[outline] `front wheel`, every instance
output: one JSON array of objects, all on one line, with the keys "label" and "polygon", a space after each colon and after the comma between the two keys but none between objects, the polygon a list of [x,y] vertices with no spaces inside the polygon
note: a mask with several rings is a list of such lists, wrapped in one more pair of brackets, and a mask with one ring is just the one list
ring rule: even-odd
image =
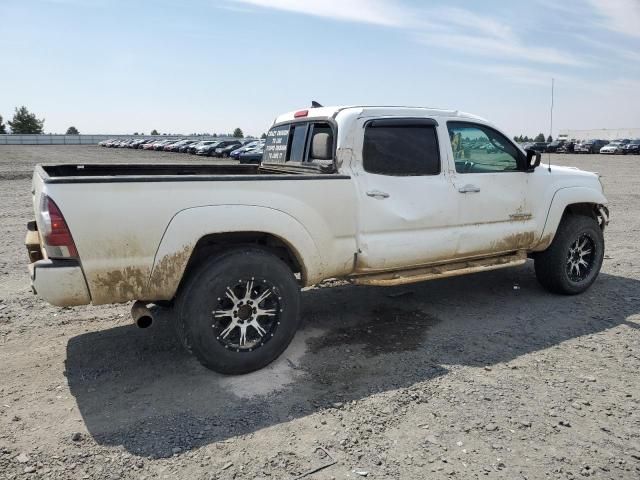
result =
[{"label": "front wheel", "polygon": [[189,278],[179,297],[177,313],[183,341],[188,348],[205,367],[224,374],[244,374],[264,367],[277,358],[290,343],[299,325],[300,289],[291,269],[279,258],[263,250],[251,246],[227,252],[211,259]]},{"label": "front wheel", "polygon": [[595,218],[581,215],[568,215],[563,218],[553,241],[548,249],[539,253],[534,257],[536,277],[541,284],[551,292],[570,295],[581,293],[588,289],[598,276],[604,257],[604,241],[603,232]]}]

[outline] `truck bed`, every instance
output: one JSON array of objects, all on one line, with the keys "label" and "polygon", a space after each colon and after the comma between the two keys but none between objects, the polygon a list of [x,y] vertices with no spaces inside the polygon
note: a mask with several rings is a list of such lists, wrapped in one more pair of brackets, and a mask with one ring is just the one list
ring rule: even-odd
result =
[{"label": "truck bed", "polygon": [[91,299],[93,304],[114,303],[140,299],[164,300],[173,298],[192,253],[201,239],[230,232],[260,232],[275,239],[285,239],[305,262],[305,281],[312,283],[351,269],[355,247],[355,192],[349,176],[339,173],[322,173],[315,169],[274,167],[266,168],[256,165],[175,164],[70,164],[37,166],[33,184],[36,220],[44,194],[61,210],[73,238]]}]

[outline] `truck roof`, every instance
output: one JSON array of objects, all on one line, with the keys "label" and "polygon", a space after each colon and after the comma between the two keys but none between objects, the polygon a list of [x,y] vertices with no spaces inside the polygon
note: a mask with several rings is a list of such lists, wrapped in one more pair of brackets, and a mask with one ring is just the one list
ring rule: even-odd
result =
[{"label": "truck roof", "polygon": [[468,113],[455,110],[441,109],[426,107],[394,106],[358,105],[351,106],[332,106],[312,108],[311,107],[285,113],[275,118],[274,124],[295,120],[302,117],[298,115],[302,112],[308,112],[303,118],[334,118],[338,113],[348,110],[361,110],[363,114],[379,115],[384,116],[405,116],[446,117],[458,117],[462,119],[469,119],[487,122],[484,118]]}]

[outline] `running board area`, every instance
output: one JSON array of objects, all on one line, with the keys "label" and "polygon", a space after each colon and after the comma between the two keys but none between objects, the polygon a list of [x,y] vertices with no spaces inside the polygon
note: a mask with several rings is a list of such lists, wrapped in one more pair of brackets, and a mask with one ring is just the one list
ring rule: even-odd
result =
[{"label": "running board area", "polygon": [[412,283],[473,273],[480,272],[521,265],[528,259],[525,250],[504,255],[449,263],[435,264],[416,268],[377,273],[358,275],[348,278],[352,283],[360,285],[385,286],[392,286]]}]

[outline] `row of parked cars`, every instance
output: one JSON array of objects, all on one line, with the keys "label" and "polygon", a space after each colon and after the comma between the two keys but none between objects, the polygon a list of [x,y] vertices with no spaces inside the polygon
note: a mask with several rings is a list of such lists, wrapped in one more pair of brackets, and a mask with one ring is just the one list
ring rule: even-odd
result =
[{"label": "row of parked cars", "polygon": [[204,140],[184,139],[152,139],[130,138],[128,139],[112,139],[101,141],[97,145],[107,148],[125,148],[194,154],[200,156],[204,156],[220,158],[233,158],[238,160],[242,163],[261,163],[265,142],[261,139]]},{"label": "row of parked cars", "polygon": [[558,140],[550,143],[544,142],[535,142],[522,144],[524,149],[532,149],[540,152],[551,153],[590,153],[613,154],[640,154],[640,139],[630,140],[632,139],[622,139],[611,141],[595,139],[593,140],[573,141]]}]

